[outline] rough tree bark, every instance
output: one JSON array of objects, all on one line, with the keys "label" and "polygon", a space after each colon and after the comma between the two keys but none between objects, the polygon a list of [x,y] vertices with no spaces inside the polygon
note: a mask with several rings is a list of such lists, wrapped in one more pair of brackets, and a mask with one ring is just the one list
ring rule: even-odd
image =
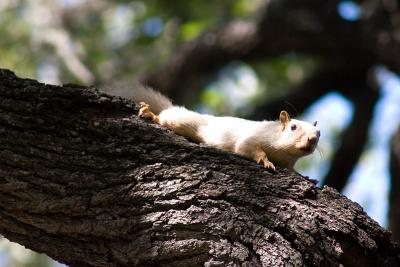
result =
[{"label": "rough tree bark", "polygon": [[9,239],[72,266],[323,266],[400,266],[400,250],[390,239],[390,234],[366,215],[362,208],[328,187],[317,188],[314,182],[300,175],[282,169],[273,175],[254,162],[236,155],[192,143],[160,127],[136,118],[137,107],[129,101],[99,93],[94,89],[70,85],[60,86],[44,85],[33,80],[19,79],[12,72],[0,70],[0,233]]}]

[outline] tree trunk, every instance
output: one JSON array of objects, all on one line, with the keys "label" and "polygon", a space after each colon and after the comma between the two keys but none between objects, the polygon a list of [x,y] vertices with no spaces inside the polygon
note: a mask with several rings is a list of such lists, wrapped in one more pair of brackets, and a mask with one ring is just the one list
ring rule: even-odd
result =
[{"label": "tree trunk", "polygon": [[93,89],[71,85],[61,87],[41,84],[34,80],[20,79],[8,71],[0,69],[0,233],[9,239],[72,266],[340,266],[400,266],[400,250],[390,239],[390,234],[366,215],[362,208],[328,187],[320,189],[306,177],[280,169],[273,175],[257,164],[240,156],[191,143],[167,130],[137,118],[137,107],[127,100],[102,94]]}]

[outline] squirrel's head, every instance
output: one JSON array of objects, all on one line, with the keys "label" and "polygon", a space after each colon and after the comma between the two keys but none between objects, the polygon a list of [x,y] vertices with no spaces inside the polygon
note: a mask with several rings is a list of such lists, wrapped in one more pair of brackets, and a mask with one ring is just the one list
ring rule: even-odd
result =
[{"label": "squirrel's head", "polygon": [[320,134],[320,130],[316,127],[317,121],[312,124],[302,121],[290,118],[289,114],[285,111],[281,111],[279,117],[282,133],[279,142],[281,146],[285,146],[285,149],[287,152],[295,157],[299,157],[304,156],[310,154],[314,151],[317,146],[319,140]]}]

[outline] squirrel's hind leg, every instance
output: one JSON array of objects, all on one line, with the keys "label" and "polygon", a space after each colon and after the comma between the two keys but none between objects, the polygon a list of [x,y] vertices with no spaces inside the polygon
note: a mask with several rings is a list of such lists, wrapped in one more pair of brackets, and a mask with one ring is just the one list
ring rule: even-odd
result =
[{"label": "squirrel's hind leg", "polygon": [[150,108],[149,104],[148,104],[144,102],[140,102],[139,117],[150,120],[155,123],[160,124],[160,120],[159,116],[158,116],[151,111]]}]

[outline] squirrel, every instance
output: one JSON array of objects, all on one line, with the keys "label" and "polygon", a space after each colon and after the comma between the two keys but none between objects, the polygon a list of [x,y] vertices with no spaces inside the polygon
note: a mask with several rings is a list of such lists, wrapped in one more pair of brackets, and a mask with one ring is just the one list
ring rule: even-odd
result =
[{"label": "squirrel", "polygon": [[259,164],[270,170],[275,171],[275,166],[277,166],[294,170],[294,165],[299,158],[313,153],[318,143],[320,136],[320,130],[316,127],[317,121],[312,124],[301,120],[291,119],[287,111],[281,110],[278,121],[253,121],[235,117],[222,117],[202,114],[186,109],[185,107],[173,105],[170,99],[153,89],[142,86],[136,86],[134,90],[134,101],[140,102],[139,117],[146,119],[163,126],[184,137],[192,141],[199,143],[203,143],[219,149],[236,153],[253,160]]}]

